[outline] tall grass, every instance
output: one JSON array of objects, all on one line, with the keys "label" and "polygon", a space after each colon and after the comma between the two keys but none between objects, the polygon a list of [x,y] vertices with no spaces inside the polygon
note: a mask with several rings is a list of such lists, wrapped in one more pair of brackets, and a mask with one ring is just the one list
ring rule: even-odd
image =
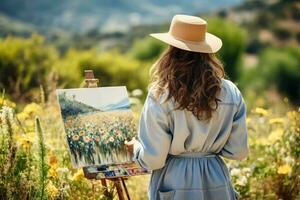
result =
[{"label": "tall grass", "polygon": [[38,166],[39,172],[38,191],[37,196],[38,194],[38,199],[42,200],[46,199],[46,195],[45,190],[47,182],[48,164],[47,166],[46,159],[46,150],[44,140],[43,132],[41,126],[40,121],[38,117],[36,117],[35,122],[36,134],[38,138]]}]

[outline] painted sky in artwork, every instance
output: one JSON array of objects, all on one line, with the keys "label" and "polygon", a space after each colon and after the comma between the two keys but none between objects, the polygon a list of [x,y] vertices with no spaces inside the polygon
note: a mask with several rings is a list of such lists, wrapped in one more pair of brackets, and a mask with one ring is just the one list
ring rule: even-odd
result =
[{"label": "painted sky in artwork", "polygon": [[66,96],[72,99],[73,95],[75,95],[75,100],[80,102],[98,109],[102,109],[106,107],[107,105],[114,104],[118,103],[122,101],[124,104],[124,100],[126,100],[129,107],[129,104],[127,91],[125,86],[118,86],[116,87],[110,87],[88,88],[83,88],[69,89],[57,90],[60,92],[66,92]]}]

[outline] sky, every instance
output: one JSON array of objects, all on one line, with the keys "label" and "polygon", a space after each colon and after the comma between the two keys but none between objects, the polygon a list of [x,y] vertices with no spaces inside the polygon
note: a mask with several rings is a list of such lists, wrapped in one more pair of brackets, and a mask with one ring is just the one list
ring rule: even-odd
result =
[{"label": "sky", "polygon": [[89,88],[84,88],[66,89],[62,89],[56,90],[60,93],[65,91],[67,96],[72,98],[73,95],[76,95],[75,100],[91,106],[100,109],[105,106],[109,104],[113,104],[118,102],[125,98],[128,98],[128,95],[127,90],[125,86],[115,86],[111,87],[107,87]]}]

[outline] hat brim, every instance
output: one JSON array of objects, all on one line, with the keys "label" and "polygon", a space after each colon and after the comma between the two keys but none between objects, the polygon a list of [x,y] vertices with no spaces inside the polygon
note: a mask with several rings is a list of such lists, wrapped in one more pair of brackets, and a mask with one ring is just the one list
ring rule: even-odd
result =
[{"label": "hat brim", "polygon": [[176,38],[167,32],[165,33],[153,33],[149,35],[163,42],[181,49],[189,51],[207,53],[216,53],[222,46],[222,40],[216,36],[210,33],[206,33],[205,41],[197,42],[188,41]]}]

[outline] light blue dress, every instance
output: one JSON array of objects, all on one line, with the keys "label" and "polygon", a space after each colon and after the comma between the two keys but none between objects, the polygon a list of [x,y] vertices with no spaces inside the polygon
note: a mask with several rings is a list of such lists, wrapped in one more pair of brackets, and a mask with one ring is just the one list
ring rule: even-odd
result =
[{"label": "light blue dress", "polygon": [[246,125],[246,106],[243,98],[239,90],[233,82],[222,78],[222,88],[219,97],[221,101],[217,110],[209,122],[200,121],[190,112],[186,110],[174,110],[175,103],[173,99],[163,102],[167,94],[162,95],[159,100],[154,99],[151,88],[149,91],[141,114],[138,132],[139,141],[134,147],[134,159],[142,167],[153,170],[149,186],[148,194],[149,200],[227,200],[238,199],[239,195],[233,187],[228,169],[222,158],[223,157],[236,160],[242,160],[247,157],[249,153],[248,136]]}]

